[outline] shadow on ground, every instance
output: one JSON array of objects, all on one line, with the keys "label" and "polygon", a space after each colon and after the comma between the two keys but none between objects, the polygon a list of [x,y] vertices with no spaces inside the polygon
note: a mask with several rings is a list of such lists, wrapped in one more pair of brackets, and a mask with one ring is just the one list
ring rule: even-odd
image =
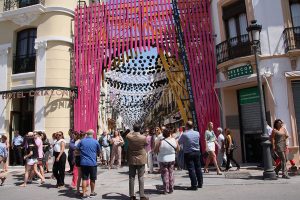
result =
[{"label": "shadow on ground", "polygon": [[117,172],[120,174],[125,175],[129,175],[129,172]]},{"label": "shadow on ground", "polygon": [[81,199],[81,196],[77,194],[75,190],[73,190],[73,188],[69,185],[64,185],[66,186],[62,189],[58,190],[59,196],[62,196],[75,199]]},{"label": "shadow on ground", "polygon": [[124,200],[129,198],[128,196],[120,193],[107,193],[102,195],[102,199],[106,199],[119,200]]}]

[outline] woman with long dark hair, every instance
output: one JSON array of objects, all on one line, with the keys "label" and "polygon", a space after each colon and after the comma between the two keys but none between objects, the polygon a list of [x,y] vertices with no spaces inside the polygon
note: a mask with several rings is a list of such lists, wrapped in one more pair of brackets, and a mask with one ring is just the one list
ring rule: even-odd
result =
[{"label": "woman with long dark hair", "polygon": [[123,151],[121,152],[123,152],[123,156],[122,156],[124,160],[124,163],[127,164],[127,159],[128,145],[128,141],[126,137],[128,134],[129,132],[130,134],[130,129],[127,129],[124,133],[123,139],[124,139]]},{"label": "woman with long dark hair", "polygon": [[53,173],[57,181],[57,185],[56,183],[57,188],[60,188],[64,186],[65,170],[66,159],[65,148],[66,141],[64,139],[63,133],[64,132],[60,131],[56,133],[56,137],[57,139],[55,143],[54,144],[54,148],[53,146],[55,160],[53,166]]},{"label": "woman with long dark hair", "polygon": [[86,137],[86,133],[84,133],[74,132],[75,145],[74,158],[74,165],[75,163],[73,170],[73,175],[72,186],[75,187],[76,187],[77,194],[81,195],[80,190],[81,183],[82,177],[82,173],[80,161],[81,161],[80,154],[80,153],[79,149],[76,149],[81,140]]},{"label": "woman with long dark hair", "polygon": [[124,143],[124,141],[122,137],[119,132],[120,131],[115,131],[112,140],[111,138],[112,149],[110,165],[111,168],[113,166],[115,161],[117,161],[117,165],[116,168],[120,167],[121,165],[121,158],[122,150],[122,146]]},{"label": "woman with long dark hair", "polygon": [[237,168],[238,171],[240,169],[240,165],[238,163],[233,157],[233,153],[236,148],[236,147],[233,141],[232,137],[232,133],[230,129],[225,129],[226,133],[225,146],[227,160],[226,167],[225,171],[228,171],[230,167],[230,163],[231,161],[235,163]]},{"label": "woman with long dark hair", "polygon": [[26,155],[24,156],[24,160],[26,160],[25,175],[24,179],[24,183],[19,186],[24,187],[28,186],[27,185],[28,179],[31,171],[33,170],[37,176],[41,179],[41,183],[42,185],[45,181],[45,178],[40,174],[37,168],[38,156],[38,148],[34,140],[34,137],[32,132],[30,132],[27,137],[27,144]]},{"label": "woman with long dark hair", "polygon": [[42,162],[43,164],[43,168],[44,168],[46,173],[49,173],[48,161],[50,156],[50,148],[51,146],[49,141],[45,132],[42,132],[42,137],[41,135],[43,144],[43,150],[44,154]]},{"label": "woman with long dark hair", "polygon": [[291,178],[288,176],[286,164],[287,160],[286,152],[287,148],[287,141],[288,135],[287,131],[283,126],[283,124],[282,120],[278,119],[277,118],[274,122],[273,129],[271,137],[273,149],[273,151],[277,153],[278,157],[280,158],[281,164],[276,166],[275,171],[276,175],[278,176],[278,174],[281,167],[282,170],[282,178],[289,179]]}]

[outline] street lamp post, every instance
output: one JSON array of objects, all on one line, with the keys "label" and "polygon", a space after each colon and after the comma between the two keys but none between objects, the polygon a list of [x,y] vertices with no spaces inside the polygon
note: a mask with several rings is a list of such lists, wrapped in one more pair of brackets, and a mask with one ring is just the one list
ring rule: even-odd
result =
[{"label": "street lamp post", "polygon": [[277,179],[274,170],[272,162],[271,151],[271,143],[269,139],[269,136],[267,132],[267,126],[265,110],[265,106],[263,93],[261,76],[260,73],[260,69],[258,63],[258,48],[260,48],[260,34],[262,27],[262,26],[256,23],[256,20],[252,20],[250,25],[247,28],[247,30],[250,35],[250,39],[254,53],[255,57],[256,70],[257,76],[257,82],[259,90],[260,110],[261,119],[262,131],[262,137],[261,135],[262,142],[261,142],[263,149],[263,159],[264,169],[263,178],[266,180],[272,180]]}]

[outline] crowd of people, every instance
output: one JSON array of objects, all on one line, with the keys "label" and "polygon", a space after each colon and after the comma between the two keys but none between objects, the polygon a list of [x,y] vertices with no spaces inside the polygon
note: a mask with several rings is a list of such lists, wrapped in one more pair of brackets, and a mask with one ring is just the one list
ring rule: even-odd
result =
[{"label": "crowd of people", "polygon": [[[140,199],[147,200],[144,191],[144,173],[160,173],[163,185],[163,194],[173,193],[175,181],[174,171],[177,167],[178,170],[187,169],[191,183],[189,190],[197,190],[203,186],[203,173],[210,173],[209,168],[210,164],[213,164],[217,174],[222,176],[222,171],[227,171],[232,168],[232,164],[236,164],[236,170],[240,170],[240,165],[234,158],[233,153],[238,146],[236,145],[232,131],[227,128],[223,131],[221,127],[216,128],[217,134],[214,133],[214,127],[212,122],[209,122],[204,135],[206,152],[201,155],[200,144],[200,135],[198,131],[193,130],[193,123],[189,120],[183,128],[172,129],[164,127],[156,127],[152,129],[145,128],[142,132],[140,125],[133,125],[133,131],[127,130],[123,132],[113,131],[110,135],[106,130],[101,134],[98,140],[94,139],[96,134],[92,129],[85,132],[69,130],[69,143],[64,139],[64,135],[62,131],[57,132],[52,134],[52,141],[49,140],[44,132],[39,131],[33,132],[28,132],[23,138],[17,130],[11,143],[13,151],[13,165],[24,165],[25,169],[24,182],[19,186],[24,187],[34,179],[39,178],[41,184],[45,184],[45,173],[50,173],[48,161],[53,157],[52,177],[56,180],[56,187],[61,188],[65,186],[65,175],[66,162],[68,161],[70,169],[67,173],[73,176],[71,185],[83,199],[97,195],[95,191],[95,183],[97,179],[97,167],[99,164],[108,169],[116,169],[125,165],[129,165],[129,195],[131,200],[136,199],[134,189],[134,182],[136,174],[138,176]],[[279,119],[274,121],[274,126],[270,133],[270,139],[272,143],[274,155],[277,155],[277,164],[275,170],[277,176],[282,169],[282,178],[290,178],[287,173],[286,160],[287,142],[288,134],[286,130],[283,126],[283,122]],[[6,177],[8,152],[9,144],[6,136],[2,135],[0,145],[0,163],[3,163],[3,169],[0,174],[1,186],[4,182]],[[201,166],[201,159],[205,158],[205,164],[203,172]],[[90,192],[88,196],[87,192],[90,185]]]}]

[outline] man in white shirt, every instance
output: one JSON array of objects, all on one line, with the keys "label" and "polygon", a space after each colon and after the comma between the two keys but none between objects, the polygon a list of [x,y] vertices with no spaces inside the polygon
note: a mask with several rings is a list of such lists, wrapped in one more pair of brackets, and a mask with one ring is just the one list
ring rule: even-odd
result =
[{"label": "man in white shirt", "polygon": [[218,135],[217,140],[218,144],[217,147],[218,145],[218,150],[217,161],[219,166],[225,166],[227,161],[226,155],[225,152],[225,138],[223,134],[223,131],[221,127],[218,127],[217,130]]}]

